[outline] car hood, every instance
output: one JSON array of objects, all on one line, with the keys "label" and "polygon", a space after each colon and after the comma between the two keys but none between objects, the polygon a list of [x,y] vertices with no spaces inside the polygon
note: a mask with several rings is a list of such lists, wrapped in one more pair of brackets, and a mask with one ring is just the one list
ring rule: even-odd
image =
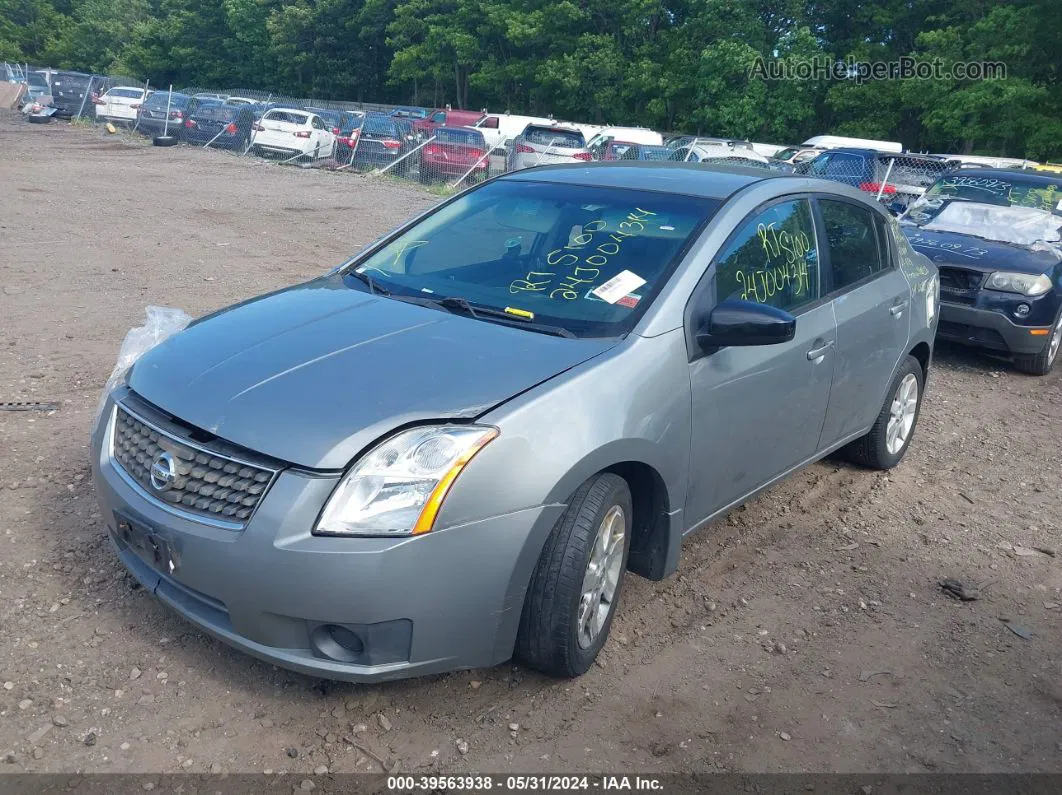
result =
[{"label": "car hood", "polygon": [[986,240],[973,236],[950,232],[927,230],[911,224],[901,224],[901,229],[914,249],[932,259],[933,263],[958,266],[984,272],[1004,270],[1038,274],[1051,271],[1062,259],[1058,249],[1050,244],[1040,244],[1030,247],[1009,243]]},{"label": "car hood", "polygon": [[147,352],[134,366],[128,384],[138,395],[177,418],[231,442],[296,465],[319,469],[342,469],[365,447],[397,427],[422,421],[475,418],[500,403],[615,346],[615,340],[560,338],[392,300],[349,288],[334,276],[258,298],[202,319]]}]

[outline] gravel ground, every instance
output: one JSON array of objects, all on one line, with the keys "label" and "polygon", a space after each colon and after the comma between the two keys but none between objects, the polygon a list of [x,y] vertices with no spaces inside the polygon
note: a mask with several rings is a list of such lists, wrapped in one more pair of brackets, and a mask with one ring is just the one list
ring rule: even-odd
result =
[{"label": "gravel ground", "polygon": [[[281,671],[233,651],[195,630],[136,587],[111,553],[87,475],[87,437],[101,388],[126,330],[140,322],[146,304],[175,305],[194,315],[318,274],[436,198],[412,186],[190,150],[137,146],[64,124],[31,127],[8,114],[0,125],[0,401],[57,401],[52,413],[0,411],[0,771],[272,772],[429,771],[699,771],[1062,772],[1060,473],[1062,373],[1039,379],[1019,375],[1002,362],[951,348],[939,350],[917,437],[905,462],[888,476],[829,461],[810,467],[687,541],[679,575],[659,584],[632,578],[598,667],[577,681],[553,681],[512,665],[379,686],[336,685]],[[958,578],[981,593],[978,602],[952,601],[937,586],[943,577]]]}]

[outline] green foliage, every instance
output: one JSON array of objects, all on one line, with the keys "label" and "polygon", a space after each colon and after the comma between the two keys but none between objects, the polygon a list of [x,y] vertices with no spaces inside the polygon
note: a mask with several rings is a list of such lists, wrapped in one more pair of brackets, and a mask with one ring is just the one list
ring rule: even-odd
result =
[{"label": "green foliage", "polygon": [[[666,130],[793,144],[824,131],[900,140],[913,150],[974,152],[1062,160],[1062,85],[1058,54],[1062,49],[1062,4],[1056,0],[883,0],[855,5],[849,0],[0,0],[0,60],[26,61],[147,78],[157,85],[244,87],[323,98],[466,107],[539,114],[600,123],[642,124]],[[953,75],[927,80],[765,80],[748,74],[758,59],[804,62],[811,60],[895,61],[903,55],[947,66],[973,61],[1005,62],[1006,79],[972,80]]]}]

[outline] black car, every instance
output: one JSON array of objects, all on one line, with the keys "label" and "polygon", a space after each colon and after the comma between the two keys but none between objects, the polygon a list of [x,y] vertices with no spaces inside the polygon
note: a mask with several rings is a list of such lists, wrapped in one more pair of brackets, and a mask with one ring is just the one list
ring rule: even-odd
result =
[{"label": "black car", "polygon": [[941,176],[952,167],[947,161],[937,157],[882,152],[877,150],[853,148],[840,148],[827,151],[797,166],[796,172],[844,183],[876,196],[895,213],[901,213]]},{"label": "black car", "polygon": [[201,145],[209,144],[213,148],[237,150],[245,150],[249,143],[255,118],[253,108],[246,104],[201,104],[184,121],[184,139],[188,144]]},{"label": "black car", "polygon": [[[355,166],[382,168],[388,166],[410,151],[414,147],[412,126],[404,120],[379,113],[368,113],[364,117],[354,120],[358,130],[357,140],[353,152]],[[398,173],[405,173],[409,171],[411,158],[407,158],[392,170]]]},{"label": "black car", "polygon": [[58,71],[52,74],[51,82],[52,104],[56,109],[55,117],[62,119],[70,119],[79,115],[94,119],[93,97],[102,94],[111,87],[111,83],[107,78],[97,75],[68,71]]},{"label": "black car", "polygon": [[1062,177],[1027,171],[995,169],[964,169],[941,177],[900,219],[901,228],[912,246],[937,264],[940,281],[940,318],[937,337],[1012,356],[1017,369],[1036,375],[1047,374],[1057,361],[1062,335]]},{"label": "black car", "polygon": [[137,130],[146,136],[158,136],[166,133],[178,136],[183,128],[186,112],[193,100],[189,95],[177,92],[158,91],[149,95],[139,108]]},{"label": "black car", "polygon": [[622,153],[618,154],[618,160],[668,161],[673,151],[665,146],[640,144],[629,144]]}]

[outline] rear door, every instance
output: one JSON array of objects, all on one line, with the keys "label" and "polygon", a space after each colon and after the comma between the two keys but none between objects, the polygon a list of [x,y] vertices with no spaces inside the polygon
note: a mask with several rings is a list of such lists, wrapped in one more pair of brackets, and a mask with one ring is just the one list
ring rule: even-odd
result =
[{"label": "rear door", "polygon": [[893,242],[887,232],[885,221],[878,212],[857,201],[834,196],[818,196],[815,201],[821,238],[827,242],[823,247],[823,271],[837,323],[836,367],[829,409],[823,426],[821,447],[825,448],[857,435],[868,429],[881,409],[888,386],[901,357],[906,353],[910,329],[910,286],[897,264]]},{"label": "rear door", "polygon": [[815,456],[833,382],[836,334],[832,304],[821,298],[819,254],[821,248],[809,198],[802,196],[775,200],[754,211],[739,226],[708,271],[693,298],[689,327],[694,330],[707,311],[723,300],[736,299],[768,304],[788,311],[796,317],[795,339],[778,345],[722,348],[706,355],[689,342],[692,401],[691,471],[687,502],[688,526],[694,525],[734,503]]}]

